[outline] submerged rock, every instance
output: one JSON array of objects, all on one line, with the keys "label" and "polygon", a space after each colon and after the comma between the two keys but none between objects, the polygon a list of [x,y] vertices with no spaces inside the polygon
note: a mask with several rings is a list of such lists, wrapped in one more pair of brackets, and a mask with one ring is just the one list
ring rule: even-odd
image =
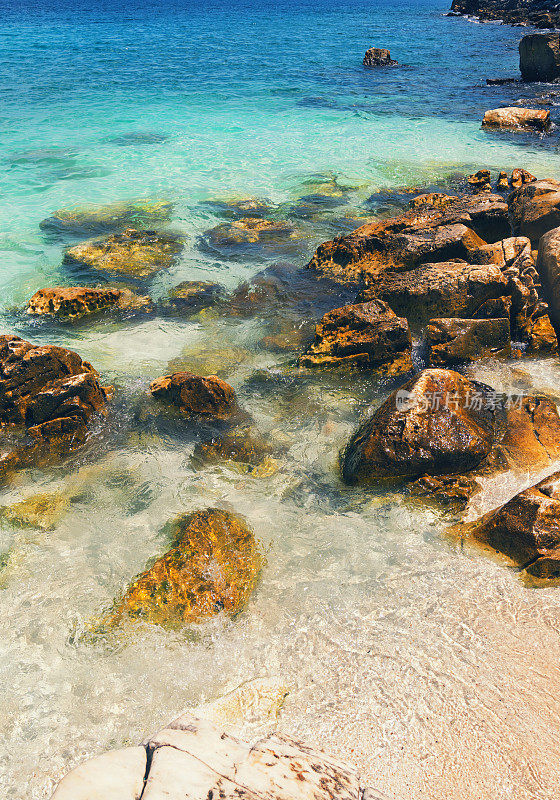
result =
[{"label": "submerged rock", "polygon": [[519,43],[520,65],[521,74],[524,81],[534,81],[551,82],[560,77],[560,37],[559,33],[548,34],[534,33],[523,37]]},{"label": "submerged rock", "polygon": [[216,508],[178,516],[171,524],[174,546],[131,583],[122,600],[117,601],[107,621],[110,625],[117,624],[125,615],[157,624],[164,625],[199,623],[222,612],[232,616],[244,608],[255,586],[264,562],[253,533],[242,519],[228,512]]},{"label": "submerged rock", "polygon": [[546,110],[539,110],[516,107],[505,107],[486,111],[482,123],[483,127],[488,128],[494,128],[514,130],[532,130],[542,132],[547,131],[550,127],[550,112]]},{"label": "submerged rock", "polygon": [[427,343],[429,347],[429,362],[431,366],[442,367],[458,363],[465,363],[488,357],[508,357],[511,353],[510,326],[509,319],[431,319],[427,327]]},{"label": "submerged rock", "polygon": [[146,199],[142,200],[120,202],[104,205],[92,205],[63,209],[55,212],[39,224],[41,229],[53,233],[77,236],[115,232],[121,231],[130,226],[141,228],[149,227],[166,221],[170,218],[173,208],[173,204],[164,200],[154,200]]},{"label": "submerged rock", "polygon": [[24,527],[33,527],[48,530],[53,529],[67,511],[70,505],[70,497],[62,492],[45,492],[29,496],[22,500],[7,506],[0,507],[0,515],[13,524]]},{"label": "submerged rock", "polygon": [[229,461],[245,465],[250,472],[267,465],[271,468],[275,465],[272,458],[274,450],[269,440],[264,437],[255,428],[243,426],[222,432],[208,441],[198,442],[193,451],[192,462],[195,467]]},{"label": "submerged rock", "polygon": [[411,354],[411,338],[407,320],[398,317],[385,303],[379,300],[373,300],[369,302],[345,306],[327,313],[316,327],[315,341],[299,359],[300,366],[309,367],[331,367],[351,366],[366,369],[378,369],[389,374],[397,374],[409,371],[412,367]]},{"label": "submerged rock", "polygon": [[281,240],[291,237],[294,232],[294,226],[289,222],[282,220],[273,220],[257,217],[253,218],[245,218],[221,224],[205,232],[203,236],[204,242],[212,248],[225,248],[277,240]]},{"label": "submerged rock", "polygon": [[114,234],[106,238],[88,240],[66,250],[63,263],[86,268],[94,272],[123,276],[134,279],[149,279],[163,269],[169,269],[183,249],[183,243],[177,234],[162,234],[152,230],[141,230],[128,227],[123,233]]},{"label": "submerged rock", "polygon": [[4,335],[0,337],[0,425],[8,435],[13,428],[26,433],[27,439],[13,449],[9,443],[0,459],[0,472],[9,471],[36,463],[41,463],[64,455],[86,441],[89,421],[94,415],[104,410],[108,399],[112,396],[112,387],[101,387],[97,373],[89,363],[83,361],[75,352],[51,345],[34,345],[16,336]]},{"label": "submerged rock", "polygon": [[522,186],[512,193],[508,200],[514,234],[529,237],[533,242],[537,242],[546,233],[552,229],[560,226],[560,182],[553,179],[546,179],[532,182]]},{"label": "submerged rock", "polygon": [[548,578],[560,576],[560,472],[556,472],[537,484],[519,493],[498,510],[491,512],[471,528],[471,536],[477,540],[488,545],[512,559],[517,565],[535,577]]},{"label": "submerged rock", "polygon": [[186,316],[213,305],[222,297],[224,290],[220,284],[208,281],[184,281],[179,284],[169,291],[166,298],[161,302],[160,307],[164,312],[181,316]]},{"label": "submerged rock", "polygon": [[150,384],[150,391],[155,398],[178,408],[181,413],[187,417],[197,419],[220,420],[231,420],[240,416],[240,410],[234,390],[229,384],[214,375],[206,377],[198,376],[188,372],[177,372],[170,375],[159,378]]},{"label": "submerged rock", "polygon": [[343,457],[342,473],[345,482],[378,482],[384,479],[406,479],[423,476],[454,475],[463,480],[465,473],[474,479],[510,469],[540,470],[560,457],[560,419],[555,404],[546,398],[527,396],[505,397],[487,386],[468,379],[458,373],[442,369],[428,369],[413,378],[400,389],[392,393],[369,420],[362,424],[348,444]]},{"label": "submerged rock", "polygon": [[271,212],[274,208],[273,204],[268,200],[254,197],[244,197],[240,198],[217,198],[204,201],[204,205],[208,206],[218,214],[223,217],[238,219],[247,218],[257,218],[262,217]]},{"label": "submerged rock", "polygon": [[395,60],[391,59],[390,52],[388,49],[378,48],[369,48],[366,52],[363,59],[363,66],[367,67],[390,66],[396,65],[399,63]]},{"label": "submerged rock", "polygon": [[26,310],[29,315],[48,317],[53,317],[61,321],[74,321],[109,310],[117,311],[126,314],[151,314],[156,310],[150,296],[141,296],[125,288],[105,287],[80,287],[54,287],[37,291],[30,300]]}]

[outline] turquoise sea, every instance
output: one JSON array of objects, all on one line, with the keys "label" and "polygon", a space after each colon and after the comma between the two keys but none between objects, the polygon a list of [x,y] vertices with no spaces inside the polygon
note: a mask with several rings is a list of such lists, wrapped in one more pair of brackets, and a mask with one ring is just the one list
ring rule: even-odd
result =
[{"label": "turquoise sea", "polygon": [[[447,0],[309,0],[268,3],[245,0],[132,2],[0,0],[0,309],[4,331],[73,348],[117,388],[111,436],[68,468],[28,471],[0,494],[2,507],[43,491],[62,497],[63,510],[49,531],[0,521],[0,795],[7,800],[44,800],[67,768],[106,749],[135,743],[181,711],[257,677],[276,677],[290,689],[279,723],[282,730],[352,760],[390,800],[553,800],[560,784],[559,714],[560,598],[557,588],[529,589],[514,572],[480,554],[460,551],[444,534],[446,522],[437,513],[408,506],[399,495],[348,491],[338,481],[337,454],[368,407],[386,395],[386,387],[369,379],[292,381],[281,378],[285,357],[260,346],[266,328],[262,319],[152,319],[124,324],[103,320],[82,327],[32,326],[13,313],[39,288],[77,282],[60,264],[67,241],[47,237],[38,224],[56,209],[85,204],[158,197],[175,204],[169,227],[188,238],[181,261],[147,288],[156,299],[182,280],[214,280],[231,289],[271,263],[305,264],[318,244],[389,208],[379,193],[406,186],[442,185],[478,168],[526,168],[539,177],[559,177],[558,138],[482,132],[483,111],[527,96],[523,86],[486,86],[485,79],[517,74],[517,46],[524,29],[446,17]],[[220,618],[193,631],[171,631],[140,624],[110,641],[93,644],[80,635],[146,562],[166,549],[161,527],[174,513],[214,505],[244,513],[266,550],[268,563],[249,608],[234,621]],[[197,470],[190,461],[193,439],[135,424],[134,412],[150,381],[166,372],[169,362],[228,379],[262,431],[280,446],[279,470],[270,475],[249,475],[224,464]],[[265,197],[299,225],[300,235],[290,252],[265,251],[234,258],[201,246],[202,232],[223,221],[209,200]],[[485,362],[472,373],[498,389],[530,385],[560,395],[558,362],[521,360],[514,367]],[[400,67],[371,71],[360,65],[369,46],[388,47]],[[480,501],[480,511],[495,506],[530,479],[496,483]],[[330,199],[312,197],[325,184],[334,188]]]}]

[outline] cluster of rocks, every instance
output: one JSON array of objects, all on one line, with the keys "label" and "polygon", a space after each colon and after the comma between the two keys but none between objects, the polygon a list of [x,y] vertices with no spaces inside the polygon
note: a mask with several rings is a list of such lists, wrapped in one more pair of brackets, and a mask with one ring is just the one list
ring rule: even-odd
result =
[{"label": "cluster of rocks", "polygon": [[453,0],[450,14],[459,15],[475,16],[482,20],[499,21],[514,25],[532,25],[542,29],[560,27],[560,4],[551,0],[484,0]]}]

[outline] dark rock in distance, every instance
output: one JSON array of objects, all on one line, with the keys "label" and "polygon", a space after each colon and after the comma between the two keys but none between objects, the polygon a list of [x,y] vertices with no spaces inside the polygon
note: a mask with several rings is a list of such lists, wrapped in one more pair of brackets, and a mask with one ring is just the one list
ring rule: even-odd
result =
[{"label": "dark rock in distance", "polygon": [[380,48],[369,48],[366,52],[363,59],[363,66],[368,67],[393,66],[399,63],[395,60],[391,59],[390,52],[388,49]]},{"label": "dark rock in distance", "polygon": [[520,63],[520,69],[523,80],[530,82],[536,81],[551,82],[560,77],[560,33],[545,34],[535,33],[523,37],[519,43]]}]

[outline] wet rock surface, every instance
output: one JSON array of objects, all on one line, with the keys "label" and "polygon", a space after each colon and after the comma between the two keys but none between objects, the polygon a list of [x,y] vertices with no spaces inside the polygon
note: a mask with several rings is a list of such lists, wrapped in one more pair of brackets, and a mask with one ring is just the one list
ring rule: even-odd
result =
[{"label": "wet rock surface", "polygon": [[114,234],[106,238],[98,238],[86,241],[67,249],[64,256],[64,263],[73,267],[85,269],[98,273],[125,277],[135,280],[144,280],[152,277],[162,270],[170,268],[183,249],[183,243],[178,235],[158,233],[152,230],[142,230],[128,227],[123,233]]},{"label": "wet rock surface", "polygon": [[169,219],[173,209],[173,204],[165,200],[151,200],[147,199],[102,205],[92,205],[63,209],[55,212],[40,223],[40,228],[48,233],[63,236],[82,236],[123,231],[126,227],[150,228]]},{"label": "wet rock surface", "polygon": [[232,615],[243,609],[256,585],[264,560],[252,532],[242,519],[229,512],[213,508],[177,517],[169,526],[173,544],[172,548],[131,583],[123,598],[117,602],[106,621],[107,626],[117,624],[126,616],[164,625],[199,623],[221,612]]},{"label": "wet rock surface", "polygon": [[53,317],[61,321],[75,321],[110,310],[121,312],[126,315],[140,314],[144,315],[153,313],[155,308],[150,296],[141,296],[125,288],[105,287],[80,287],[54,287],[40,290],[31,297],[26,310],[30,316]]},{"label": "wet rock surface", "polygon": [[560,182],[553,179],[546,179],[532,182],[519,188],[510,195],[508,201],[514,234],[528,237],[535,243],[546,233],[552,229],[560,226]]},{"label": "wet rock surface", "polygon": [[175,407],[187,418],[212,420],[231,420],[240,416],[240,411],[235,393],[231,386],[216,376],[203,377],[187,372],[177,372],[154,380],[150,385],[150,391],[153,397],[160,401]]},{"label": "wet rock surface", "polygon": [[366,369],[379,369],[391,375],[409,371],[412,367],[411,354],[411,338],[407,321],[396,316],[392,309],[380,300],[373,300],[365,303],[345,306],[327,313],[316,327],[315,341],[299,359],[300,366],[316,368],[355,367]]},{"label": "wet rock surface", "polygon": [[485,112],[482,124],[484,128],[508,129],[509,130],[534,130],[539,132],[543,132],[548,130],[550,126],[550,111],[539,109],[540,110],[516,107],[517,106],[489,110]]},{"label": "wet rock surface", "polygon": [[[347,483],[364,482],[375,483],[385,479],[399,479],[428,476],[456,475],[464,490],[464,478],[485,476],[509,470],[536,470],[544,468],[560,457],[560,419],[555,404],[546,397],[522,396],[507,398],[487,386],[468,379],[458,373],[442,369],[428,369],[413,378],[400,389],[394,392],[357,431],[350,441],[343,455],[342,474]],[[447,482],[446,492],[450,491],[455,483],[452,479]],[[436,492],[441,492],[441,481],[436,487]]]},{"label": "wet rock surface", "polygon": [[542,481],[518,494],[498,510],[492,512],[472,527],[471,536],[481,542],[489,545],[510,558],[521,568],[526,569],[529,574],[542,578],[560,577],[560,472],[556,472]]},{"label": "wet rock surface", "polygon": [[465,363],[474,361],[480,358],[495,357],[508,357],[511,353],[510,326],[509,319],[431,319],[428,325],[426,333],[429,350],[429,362],[431,366],[441,367],[459,363]]},{"label": "wet rock surface", "polygon": [[166,313],[180,316],[193,314],[202,309],[213,305],[224,295],[224,289],[220,284],[209,281],[184,281],[179,284],[169,291],[167,295],[160,303],[160,310]]},{"label": "wet rock surface", "polygon": [[12,450],[9,440],[0,459],[0,472],[8,471],[59,457],[85,442],[88,432],[88,425],[92,417],[105,409],[106,404],[112,395],[112,387],[100,386],[97,372],[75,352],[51,345],[34,345],[15,336],[3,335],[0,339],[0,425],[8,435],[14,428],[26,434],[25,440]]}]

